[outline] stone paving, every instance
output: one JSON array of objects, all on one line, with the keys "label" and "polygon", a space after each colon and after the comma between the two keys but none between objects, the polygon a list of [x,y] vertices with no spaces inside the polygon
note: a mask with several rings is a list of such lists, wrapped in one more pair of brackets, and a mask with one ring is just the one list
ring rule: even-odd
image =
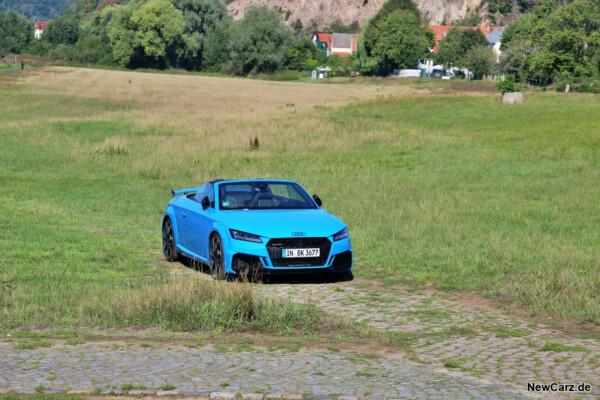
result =
[{"label": "stone paving", "polygon": [[[205,394],[226,390],[230,393],[268,393],[275,399],[286,393],[300,393],[325,396],[338,394],[358,398],[444,399],[565,398],[600,399],[600,342],[596,339],[577,338],[542,324],[537,324],[463,304],[435,295],[380,290],[351,282],[330,284],[293,283],[255,285],[255,290],[263,295],[290,299],[297,302],[314,304],[326,310],[386,331],[397,332],[410,343],[408,358],[367,358],[352,354],[317,351],[284,352],[262,351],[253,352],[237,351],[220,352],[206,348],[109,348],[96,345],[58,346],[17,351],[12,343],[0,343],[0,393],[12,390],[28,394],[40,388],[52,391],[97,389],[103,393],[116,392],[125,384],[144,389],[139,394],[152,393],[165,385],[173,385],[179,394]],[[539,384],[591,384],[591,392],[573,393],[527,392],[528,382]],[[207,275],[183,268],[178,273],[192,274],[201,279],[210,279]]]},{"label": "stone paving", "polygon": [[281,398],[283,394],[296,393],[314,397],[335,395],[376,398],[445,399],[514,399],[527,398],[469,376],[436,372],[425,366],[403,359],[364,358],[358,355],[321,352],[218,352],[207,349],[177,348],[141,348],[109,349],[95,345],[61,346],[28,350],[15,350],[12,343],[0,343],[0,393],[10,391],[35,394],[36,389],[49,392],[98,389],[102,393],[119,393],[128,386],[150,393],[160,389],[177,389],[172,393],[202,395],[224,391],[235,393],[264,393],[269,398]]},{"label": "stone paving", "polygon": [[476,307],[459,305],[454,301],[428,295],[377,290],[350,283],[334,284],[283,284],[257,285],[256,290],[264,294],[281,298],[289,298],[293,301],[314,304],[326,310],[347,316],[382,330],[409,333],[413,334],[412,359],[437,367],[452,365],[458,370],[496,383],[509,385],[517,390],[526,390],[528,382],[547,384],[554,382],[564,384],[581,383],[591,384],[591,393],[559,393],[555,397],[600,398],[600,342],[596,339],[568,338],[564,333],[542,324],[536,324],[502,315]]}]

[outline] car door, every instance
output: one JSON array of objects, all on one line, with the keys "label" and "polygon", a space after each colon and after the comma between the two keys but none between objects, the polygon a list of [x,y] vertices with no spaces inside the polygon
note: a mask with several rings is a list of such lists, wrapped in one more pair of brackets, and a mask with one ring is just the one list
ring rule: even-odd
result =
[{"label": "car door", "polygon": [[183,250],[187,252],[191,252],[190,243],[193,243],[193,236],[195,229],[192,222],[189,217],[190,215],[190,210],[197,204],[195,200],[197,198],[203,197],[204,193],[205,193],[207,184],[203,184],[196,193],[184,196],[178,200],[175,212],[178,234],[178,243]]},{"label": "car door", "polygon": [[[203,261],[208,263],[208,244],[209,236],[212,230],[215,211],[215,199],[213,185],[209,183],[206,188],[205,192],[195,198],[194,204],[190,204],[186,218],[186,225],[188,228],[187,234],[188,238],[188,249]],[[203,209],[201,202],[205,196],[209,198],[210,204],[209,208]]]}]

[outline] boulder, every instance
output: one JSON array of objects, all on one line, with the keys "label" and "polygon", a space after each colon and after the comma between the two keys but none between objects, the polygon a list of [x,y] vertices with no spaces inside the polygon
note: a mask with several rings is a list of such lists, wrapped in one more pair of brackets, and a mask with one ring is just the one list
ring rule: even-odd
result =
[{"label": "boulder", "polygon": [[513,92],[503,93],[502,96],[502,104],[522,104],[524,100],[523,93],[519,91],[520,92]]}]

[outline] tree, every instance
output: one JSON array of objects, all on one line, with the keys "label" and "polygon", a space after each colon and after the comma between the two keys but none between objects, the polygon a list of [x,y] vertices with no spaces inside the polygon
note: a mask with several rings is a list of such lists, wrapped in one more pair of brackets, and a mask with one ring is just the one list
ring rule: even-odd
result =
[{"label": "tree", "polygon": [[368,28],[364,31],[365,39],[365,48],[369,56],[370,55],[375,46],[375,45],[381,34],[379,27],[379,22],[386,18],[395,11],[400,10],[405,10],[410,12],[419,17],[421,16],[415,3],[411,0],[388,0],[370,21]]},{"label": "tree", "polygon": [[464,57],[464,66],[471,71],[476,79],[481,79],[482,75],[488,75],[492,73],[496,60],[496,55],[490,46],[475,46],[468,50]]},{"label": "tree", "polygon": [[435,56],[435,62],[444,65],[447,67],[451,64],[455,66],[465,66],[465,56],[472,48],[488,46],[488,42],[482,32],[477,29],[468,29],[460,30],[456,28],[452,28],[448,33],[445,38],[440,41],[437,54]]},{"label": "tree", "polygon": [[95,64],[97,63],[110,52],[110,47],[101,41],[100,36],[90,36],[80,39],[73,47],[72,54],[72,58],[82,63]]},{"label": "tree", "polygon": [[232,31],[231,54],[232,67],[237,75],[244,75],[251,73],[274,72],[283,66],[287,57],[287,53],[292,41],[292,33],[288,27],[281,22],[279,11],[269,9],[264,6],[251,6],[246,9],[244,19],[234,22]]},{"label": "tree", "polygon": [[523,79],[536,80],[543,83],[551,82],[562,76],[585,77],[600,74],[600,0],[576,0],[571,4],[558,8],[555,3],[546,1],[531,14],[526,14],[518,20],[504,32],[502,49],[504,53],[501,58],[502,69],[508,72],[518,72]]},{"label": "tree", "polygon": [[432,38],[431,32],[421,26],[422,22],[418,16],[410,11],[398,9],[376,23],[379,35],[372,48],[371,52],[380,62],[389,67],[398,68],[411,68],[417,65],[419,58],[427,56],[429,53],[428,47]]},{"label": "tree", "polygon": [[0,13],[0,57],[10,53],[21,53],[33,39],[34,31],[34,23],[12,10],[7,13]]},{"label": "tree", "polygon": [[114,60],[120,65],[133,67],[144,66],[164,67],[168,64],[175,64],[182,50],[173,45],[180,42],[183,29],[182,13],[174,7],[170,0],[151,0],[145,3],[141,1],[134,1],[124,6],[119,6],[108,25],[108,34],[112,47]]},{"label": "tree", "polygon": [[227,10],[221,0],[172,0],[175,7],[183,13],[183,21],[184,25],[182,37],[183,41],[181,45],[183,49],[183,54],[179,64],[187,69],[199,69],[202,63],[204,48],[205,50],[205,43],[208,32],[214,30],[227,14]]},{"label": "tree", "polygon": [[301,34],[304,27],[302,21],[298,18],[297,20],[292,23],[291,27],[294,32],[296,35],[300,35]]},{"label": "tree", "polygon": [[44,31],[42,38],[55,46],[59,44],[72,45],[77,42],[79,35],[79,29],[80,19],[75,15],[64,14],[50,21],[47,27]]},{"label": "tree", "polygon": [[14,10],[30,20],[35,18],[39,21],[46,21],[54,17],[63,13],[69,5],[70,1],[68,0],[0,0],[0,12],[7,12],[11,10]]},{"label": "tree", "polygon": [[369,29],[370,21],[366,21],[363,25],[362,29],[357,42],[357,53],[356,68],[362,73],[372,73],[377,66],[377,59],[373,57],[369,56],[365,46],[365,32]]},{"label": "tree", "polygon": [[336,19],[330,26],[324,29],[324,32],[335,33],[343,33],[354,34],[360,32],[360,27],[358,21],[354,21],[348,25],[343,24],[340,19]]},{"label": "tree", "polygon": [[308,60],[318,60],[321,52],[313,43],[310,39],[305,39],[301,41],[294,44],[288,51],[288,68],[300,71],[303,70]]},{"label": "tree", "polygon": [[202,69],[209,71],[215,71],[228,62],[230,58],[230,47],[232,22],[230,18],[224,18],[214,29],[209,31],[206,36],[205,45],[203,54]]}]

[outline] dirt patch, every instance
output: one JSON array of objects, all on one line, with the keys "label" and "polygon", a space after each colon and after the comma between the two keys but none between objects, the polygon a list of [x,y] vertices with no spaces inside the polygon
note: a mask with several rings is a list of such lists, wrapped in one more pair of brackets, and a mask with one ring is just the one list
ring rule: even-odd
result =
[{"label": "dirt patch", "polygon": [[[343,354],[350,353],[369,358],[400,358],[406,356],[406,351],[396,345],[392,345],[368,339],[358,338],[342,340],[335,337],[305,338],[300,336],[280,337],[258,333],[240,334],[234,334],[228,333],[226,342],[221,336],[214,336],[208,331],[204,337],[201,333],[171,333],[170,337],[158,336],[164,333],[157,329],[141,330],[131,329],[122,330],[102,331],[98,330],[81,334],[86,340],[82,343],[69,343],[74,339],[57,336],[39,338],[51,343],[52,348],[61,348],[69,346],[93,346],[112,349],[137,347],[162,348],[166,347],[175,349],[196,348],[210,350],[231,351],[235,352],[244,351],[269,351],[278,350],[304,353],[318,351]],[[22,341],[31,341],[27,338],[0,338],[0,343],[9,342],[14,345]]]},{"label": "dirt patch", "polygon": [[490,82],[484,81],[457,82],[451,82],[444,89],[445,91],[452,92],[489,93],[487,94],[497,93],[496,89]]}]

